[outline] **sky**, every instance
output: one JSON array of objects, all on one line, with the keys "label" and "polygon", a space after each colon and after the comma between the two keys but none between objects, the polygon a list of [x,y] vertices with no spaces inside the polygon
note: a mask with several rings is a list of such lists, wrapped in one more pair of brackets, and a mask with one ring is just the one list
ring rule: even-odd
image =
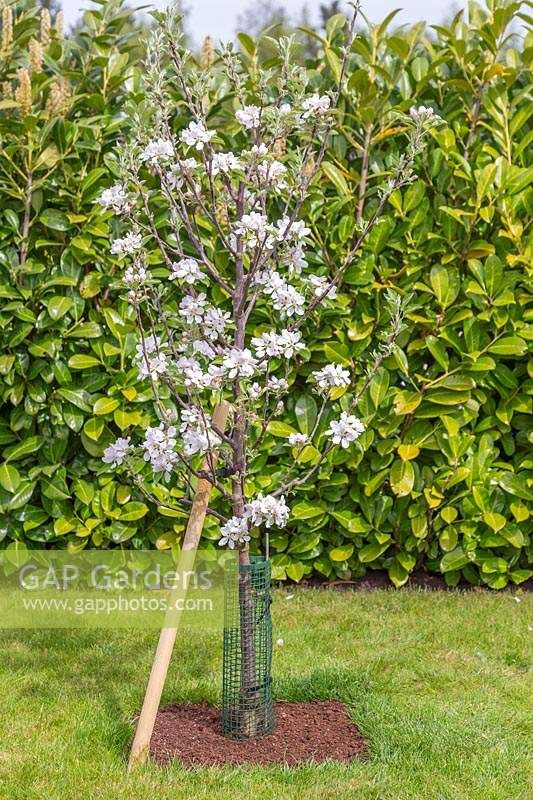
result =
[{"label": "sky", "polygon": [[[233,38],[236,26],[236,19],[239,13],[253,5],[253,0],[186,0],[185,4],[190,10],[190,21],[188,27],[195,41],[199,42],[209,33],[216,41]],[[397,8],[403,9],[396,19],[399,23],[408,22],[415,22],[423,19],[430,23],[440,23],[450,9],[464,4],[451,0],[367,0],[363,3],[365,12],[372,21],[380,21],[391,11]],[[91,5],[89,0],[63,0],[63,6],[67,23],[75,22],[81,10]],[[289,13],[297,13],[305,3],[311,12],[319,6],[320,0],[284,0],[283,4]],[[133,7],[149,4],[149,0],[129,0]],[[162,0],[151,4],[160,7],[168,6],[168,0]]]}]

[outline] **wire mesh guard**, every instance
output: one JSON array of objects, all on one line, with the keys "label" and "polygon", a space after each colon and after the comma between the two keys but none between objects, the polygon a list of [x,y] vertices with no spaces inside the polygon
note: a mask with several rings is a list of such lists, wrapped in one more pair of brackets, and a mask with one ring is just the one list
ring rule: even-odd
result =
[{"label": "wire mesh guard", "polygon": [[243,566],[233,559],[227,563],[225,573],[225,606],[224,629],[222,721],[222,735],[237,739],[248,739],[263,736],[274,731],[275,723],[272,694],[271,664],[272,660],[272,630],[270,609],[271,564],[264,556],[251,557],[251,565]]}]

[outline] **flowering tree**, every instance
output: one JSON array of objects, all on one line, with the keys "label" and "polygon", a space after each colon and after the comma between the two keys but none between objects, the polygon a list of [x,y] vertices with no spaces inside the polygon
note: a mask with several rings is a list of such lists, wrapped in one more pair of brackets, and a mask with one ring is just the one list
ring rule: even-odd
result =
[{"label": "flowering tree", "polygon": [[[403,321],[399,295],[390,295],[391,322],[359,380],[334,362],[310,375],[321,405],[315,423],[308,435],[293,433],[285,440],[292,456],[287,469],[265,495],[249,496],[246,478],[262,455],[261,443],[293,384],[295,362],[309,358],[304,335],[318,306],[334,304],[338,287],[393,192],[413,179],[414,160],[422,148],[426,131],[438,119],[431,109],[420,107],[402,118],[408,144],[383,188],[372,216],[354,227],[353,237],[343,254],[329,252],[317,243],[304,216],[312,186],[316,183],[346,85],[358,7],[354,7],[340,55],[336,90],[321,96],[310,73],[296,63],[290,37],[278,41],[279,66],[247,74],[239,55],[229,46],[222,49],[212,64],[198,64],[184,45],[176,9],[160,15],[150,45],[146,68],[147,94],[134,119],[134,138],[119,148],[120,182],[102,193],[101,206],[121,217],[124,225],[110,252],[125,262],[124,280],[129,301],[135,309],[139,336],[134,361],[142,377],[150,383],[159,424],[145,430],[138,445],[130,438],[120,438],[105,450],[104,463],[127,470],[142,492],[159,504],[190,503],[195,478],[208,478],[221,501],[207,511],[220,521],[220,545],[238,550],[241,565],[248,565],[251,535],[257,528],[285,527],[289,518],[288,494],[311,478],[333,447],[349,448],[366,429],[357,415],[357,404],[384,358],[390,355]],[[229,430],[220,430],[211,421],[212,406],[226,398],[232,408]],[[233,121],[218,133],[213,124],[223,109],[233,106]],[[144,478],[143,460],[153,471],[150,489]]]}]

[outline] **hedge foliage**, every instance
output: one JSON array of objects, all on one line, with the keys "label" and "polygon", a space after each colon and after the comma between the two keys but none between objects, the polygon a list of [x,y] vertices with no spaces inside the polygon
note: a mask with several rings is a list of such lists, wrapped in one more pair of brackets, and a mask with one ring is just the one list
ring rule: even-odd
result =
[{"label": "hedge foliage", "polygon": [[[497,589],[529,578],[532,483],[529,443],[533,360],[528,360],[531,337],[532,190],[531,61],[533,37],[523,31],[529,21],[521,3],[491,3],[487,10],[470,3],[468,22],[460,13],[448,27],[394,29],[393,15],[357,36],[350,63],[349,90],[342,99],[337,130],[303,216],[312,220],[317,264],[324,240],[341,256],[360,221],[370,218],[378,203],[377,187],[403,147],[402,130],[393,113],[420,104],[433,106],[447,123],[433,132],[429,149],[418,166],[418,180],[394,196],[343,283],[337,308],[325,307],[307,331],[311,358],[294,378],[294,397],[281,422],[272,423],[254,489],[267,490],[284,451],[276,443],[294,430],[310,430],[317,404],[305,388],[306,374],[329,360],[356,367],[361,375],[383,317],[385,288],[409,297],[406,331],[366,392],[359,410],[369,430],[349,451],[335,452],[311,483],[292,498],[292,528],[270,538],[275,577],[298,580],[314,572],[331,579],[361,576],[369,568],[386,568],[394,585],[401,586],[417,566],[443,573],[451,586],[463,579]],[[120,265],[109,256],[109,239],[117,220],[93,204],[100,191],[113,182],[113,145],[127,126],[126,91],[142,105],[142,70],[137,61],[138,42],[119,0],[86,14],[76,36],[63,41],[52,31],[40,68],[30,39],[41,39],[39,16],[32,3],[19,4],[12,42],[0,63],[3,98],[0,104],[0,185],[4,200],[0,212],[0,404],[0,547],[48,545],[76,550],[88,546],[175,547],[186,522],[184,514],[169,517],[153,508],[101,464],[102,449],[120,433],[149,422],[149,389],[130,366],[136,339],[131,309],[120,296]],[[313,65],[313,82],[321,92],[332,86],[339,64],[342,18],[337,15],[319,37],[320,57]],[[242,34],[239,41],[252,79],[261,58],[277,69],[266,42],[258,53],[254,41]],[[230,130],[233,106],[230,97],[212,107],[216,128]],[[33,59],[30,108],[20,67],[27,65]],[[216,528],[206,526],[206,540],[219,538]]]}]

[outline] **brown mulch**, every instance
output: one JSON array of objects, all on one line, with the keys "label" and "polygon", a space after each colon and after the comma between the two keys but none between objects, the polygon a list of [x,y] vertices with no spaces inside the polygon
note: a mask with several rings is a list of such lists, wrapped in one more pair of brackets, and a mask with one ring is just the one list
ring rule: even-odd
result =
[{"label": "brown mulch", "polygon": [[238,741],[222,736],[220,732],[220,709],[204,704],[187,704],[170,706],[159,710],[152,738],[150,754],[153,760],[161,765],[167,765],[174,757],[186,765],[286,764],[292,766],[307,762],[321,763],[328,760],[346,762],[366,755],[366,743],[355,724],[350,720],[343,703],[336,701],[314,701],[310,702],[279,702],[275,703],[277,727],[273,734],[250,741]]},{"label": "brown mulch", "polygon": [[[288,581],[281,584],[284,588],[292,588],[292,586],[357,591],[366,591],[378,589],[387,589],[393,591],[401,591],[411,588],[422,588],[429,591],[444,591],[453,593],[458,590],[494,593],[494,590],[487,586],[475,586],[462,579],[456,587],[450,587],[445,583],[444,576],[436,573],[428,573],[421,569],[412,573],[407,583],[398,590],[391,583],[386,570],[369,570],[363,577],[352,580],[341,580],[331,581],[315,576],[303,580],[297,584]],[[533,579],[529,579],[521,584],[517,585],[511,583],[500,592],[533,592]]]}]

